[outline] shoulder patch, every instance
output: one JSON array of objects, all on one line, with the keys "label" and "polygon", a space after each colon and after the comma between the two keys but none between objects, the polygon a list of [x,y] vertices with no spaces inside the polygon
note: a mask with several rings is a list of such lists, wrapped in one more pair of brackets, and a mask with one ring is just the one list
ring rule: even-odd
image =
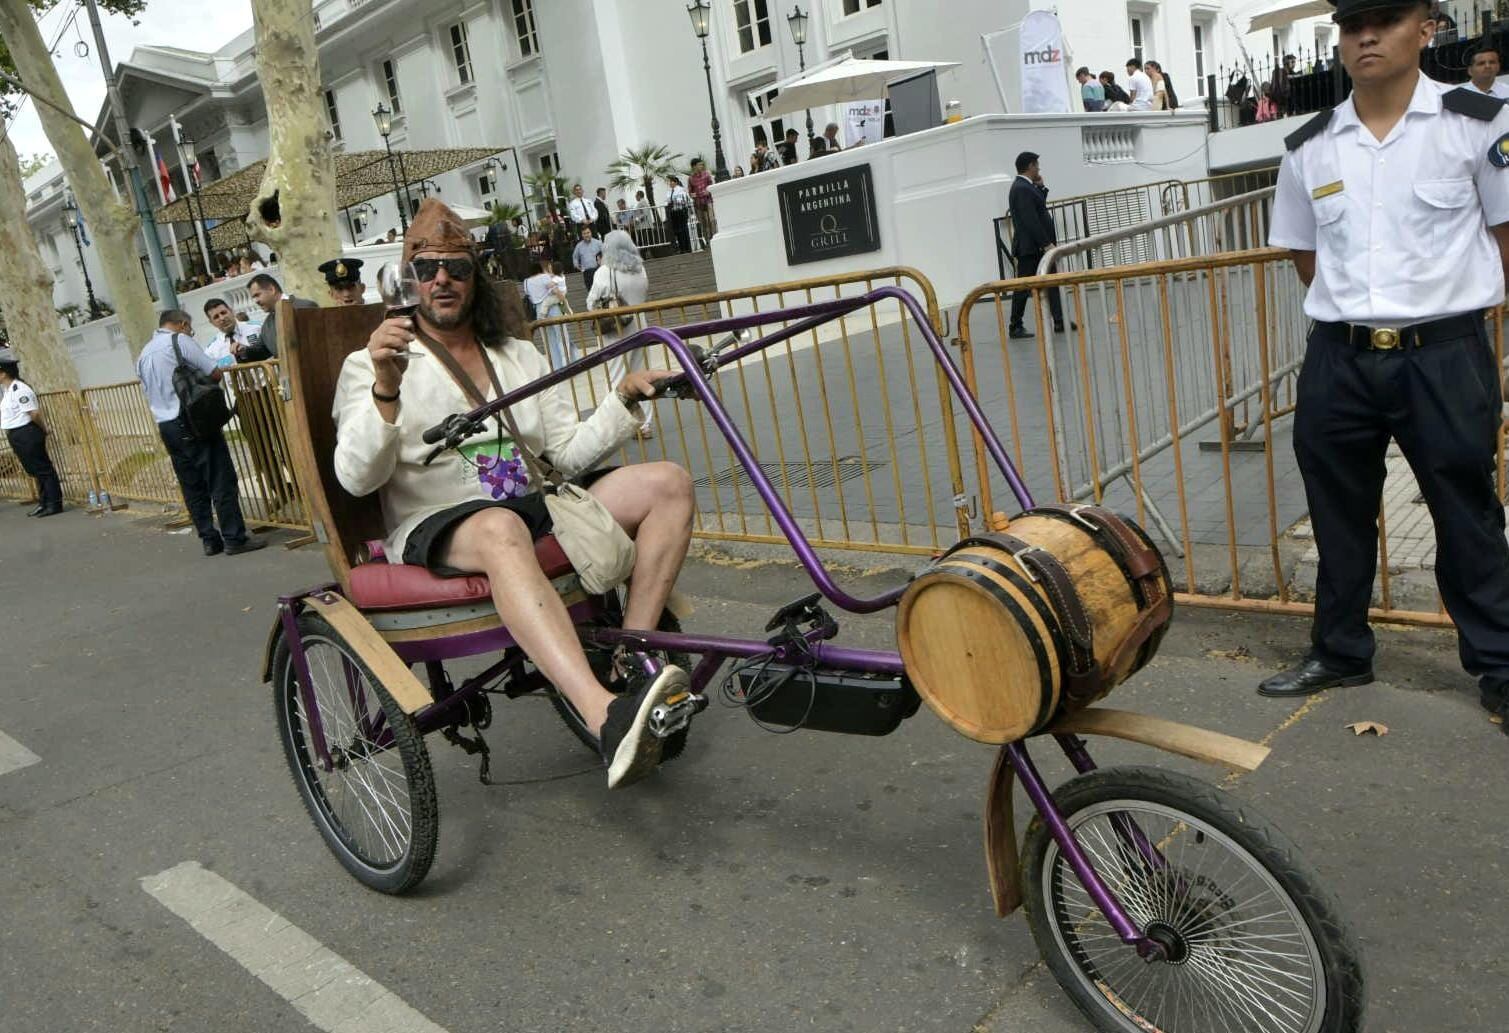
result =
[{"label": "shoulder patch", "polygon": [[1505,133],[1495,140],[1491,146],[1487,155],[1490,164],[1500,169],[1509,168],[1509,133]]},{"label": "shoulder patch", "polygon": [[1333,115],[1334,108],[1326,108],[1317,114],[1298,129],[1284,138],[1285,150],[1292,151],[1297,149],[1308,140],[1326,128]]},{"label": "shoulder patch", "polygon": [[1491,121],[1498,116],[1504,105],[1504,100],[1461,87],[1442,93],[1442,105],[1444,109],[1483,121]]}]

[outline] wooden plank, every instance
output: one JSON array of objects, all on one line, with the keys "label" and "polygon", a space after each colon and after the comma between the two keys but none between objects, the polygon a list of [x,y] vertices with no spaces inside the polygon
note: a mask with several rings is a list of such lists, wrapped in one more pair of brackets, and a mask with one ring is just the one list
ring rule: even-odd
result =
[{"label": "wooden plank", "polygon": [[998,751],[989,784],[984,819],[984,833],[987,867],[991,891],[998,917],[1004,918],[1019,908],[1022,903],[1020,863],[1014,821],[1013,787],[1015,775],[1004,747]]},{"label": "wooden plank", "polygon": [[346,643],[368,666],[372,673],[407,714],[413,714],[434,702],[430,693],[358,610],[345,598],[331,592],[305,597],[304,601],[339,633]]},{"label": "wooden plank", "polygon": [[1148,715],[1108,708],[1090,707],[1061,717],[1047,728],[1047,732],[1108,736],[1156,747],[1188,758],[1245,772],[1255,770],[1271,752],[1269,748],[1243,739]]}]

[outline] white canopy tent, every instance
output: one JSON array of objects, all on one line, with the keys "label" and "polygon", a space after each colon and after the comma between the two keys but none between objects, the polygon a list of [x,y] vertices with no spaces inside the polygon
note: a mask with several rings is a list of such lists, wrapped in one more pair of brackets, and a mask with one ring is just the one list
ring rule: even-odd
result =
[{"label": "white canopy tent", "polygon": [[763,88],[779,90],[778,95],[763,111],[764,118],[774,118],[803,110],[864,100],[875,100],[886,97],[888,83],[910,73],[931,69],[944,70],[959,67],[959,62],[884,60],[859,59],[849,56],[841,60]]},{"label": "white canopy tent", "polygon": [[1252,17],[1247,32],[1254,32],[1280,27],[1308,18],[1333,15],[1336,9],[1334,5],[1326,0],[1284,0],[1286,1],[1267,11]]}]

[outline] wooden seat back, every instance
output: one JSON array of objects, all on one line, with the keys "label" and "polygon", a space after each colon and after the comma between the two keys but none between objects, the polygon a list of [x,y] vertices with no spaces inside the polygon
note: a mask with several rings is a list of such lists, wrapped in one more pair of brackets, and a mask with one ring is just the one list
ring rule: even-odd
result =
[{"label": "wooden seat back", "polygon": [[365,347],[370,334],[382,321],[385,310],[381,304],[298,309],[285,299],[278,304],[277,315],[279,357],[292,389],[287,429],[298,483],[311,516],[316,537],[323,544],[331,572],[346,593],[350,590],[350,570],[359,560],[359,550],[366,541],[386,538],[378,495],[355,498],[336,479],[333,463],[337,435],[332,410],[339,375],[347,354]]}]

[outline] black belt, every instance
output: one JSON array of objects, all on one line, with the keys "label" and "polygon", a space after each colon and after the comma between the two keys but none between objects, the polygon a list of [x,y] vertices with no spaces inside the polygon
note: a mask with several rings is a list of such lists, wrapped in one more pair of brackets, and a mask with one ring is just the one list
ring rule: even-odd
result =
[{"label": "black belt", "polygon": [[1401,327],[1376,327],[1344,322],[1316,322],[1316,329],[1358,348],[1383,351],[1422,346],[1430,343],[1475,337],[1483,328],[1483,315],[1479,312],[1458,315]]}]

